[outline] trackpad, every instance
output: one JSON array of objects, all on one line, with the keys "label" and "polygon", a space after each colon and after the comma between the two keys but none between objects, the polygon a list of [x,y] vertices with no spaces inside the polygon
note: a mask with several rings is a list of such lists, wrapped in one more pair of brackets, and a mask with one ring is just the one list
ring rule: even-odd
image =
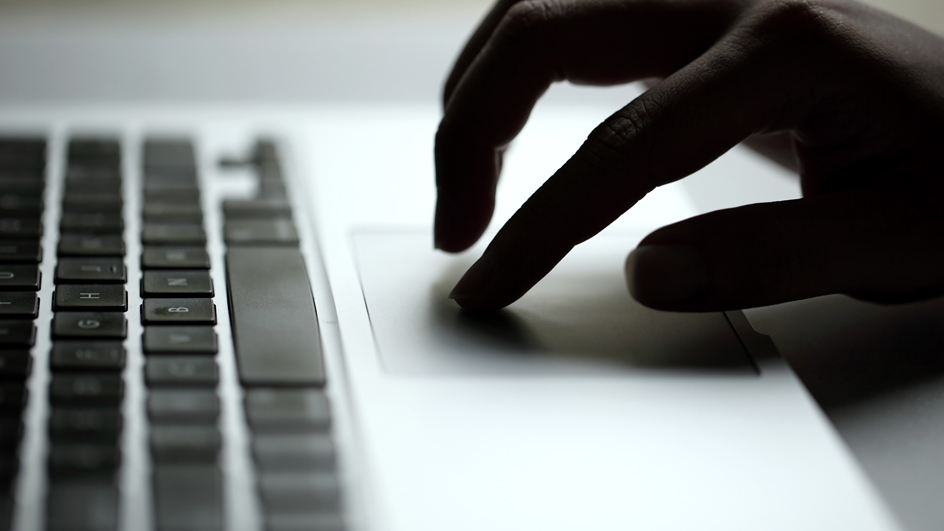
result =
[{"label": "trackpad", "polygon": [[639,305],[629,296],[623,276],[623,261],[642,236],[599,236],[577,247],[552,272],[521,299],[503,311],[489,313],[465,312],[446,296],[479,253],[455,256],[432,250],[431,236],[424,232],[363,232],[355,235],[354,242],[362,286],[375,338],[386,371],[396,374],[563,375],[615,375],[657,371],[755,374],[752,363],[723,313],[682,314],[655,311]]}]

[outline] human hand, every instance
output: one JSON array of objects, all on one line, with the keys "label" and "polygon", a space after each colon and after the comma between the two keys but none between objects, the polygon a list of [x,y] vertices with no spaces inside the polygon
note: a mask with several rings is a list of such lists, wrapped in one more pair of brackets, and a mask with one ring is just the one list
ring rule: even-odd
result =
[{"label": "human hand", "polygon": [[503,150],[524,125],[535,102],[554,81],[607,85],[654,77],[664,79],[597,127],[577,152],[513,215],[450,295],[464,308],[497,309],[512,303],[539,281],[577,244],[596,234],[656,187],[686,177],[750,136],[785,132],[791,137],[804,197],[798,200],[752,205],[705,214],[659,229],[646,237],[626,261],[630,293],[643,304],[664,310],[703,311],[752,307],[832,293],[845,293],[877,301],[906,301],[944,294],[944,40],[896,18],[856,3],[821,0],[500,0],[465,47],[446,83],[444,115],[437,134],[435,153],[438,195],[435,223],[436,247],[453,253],[468,248],[482,235],[491,217]]}]

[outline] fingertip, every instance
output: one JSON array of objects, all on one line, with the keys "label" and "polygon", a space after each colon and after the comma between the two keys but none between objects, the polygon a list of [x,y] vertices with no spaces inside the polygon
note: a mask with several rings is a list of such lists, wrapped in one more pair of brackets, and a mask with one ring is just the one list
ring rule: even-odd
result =
[{"label": "fingertip", "polygon": [[628,255],[625,265],[625,274],[629,291],[633,298],[642,304],[657,309],[673,309],[691,304],[706,295],[709,282],[707,268],[703,257],[699,250],[693,246],[682,244],[648,244],[639,246]]}]

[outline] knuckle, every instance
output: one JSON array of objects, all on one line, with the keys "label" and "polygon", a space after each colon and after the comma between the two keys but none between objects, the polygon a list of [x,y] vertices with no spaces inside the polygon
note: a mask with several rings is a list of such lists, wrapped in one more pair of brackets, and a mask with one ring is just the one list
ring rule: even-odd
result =
[{"label": "knuckle", "polygon": [[[600,168],[626,172],[641,164],[646,164],[637,158],[648,151],[643,145],[644,132],[652,121],[658,106],[654,99],[645,94],[635,100],[629,105],[603,122],[591,132],[581,151],[589,164]],[[631,151],[635,156],[631,157]]]},{"label": "knuckle", "polygon": [[544,41],[543,35],[547,26],[555,17],[558,11],[554,0],[524,0],[513,5],[506,13],[502,19],[496,31],[496,35],[503,41],[516,43],[538,41]]},{"label": "knuckle", "polygon": [[760,4],[759,9],[756,30],[760,35],[768,35],[779,38],[802,39],[807,39],[812,36],[823,36],[834,35],[843,28],[842,15],[836,7],[827,0],[769,0]]}]

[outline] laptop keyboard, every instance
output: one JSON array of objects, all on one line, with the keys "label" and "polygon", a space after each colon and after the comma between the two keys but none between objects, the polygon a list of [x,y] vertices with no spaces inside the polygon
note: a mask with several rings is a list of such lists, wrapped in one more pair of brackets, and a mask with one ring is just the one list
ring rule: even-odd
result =
[{"label": "laptop keyboard", "polygon": [[[142,360],[145,391],[142,425],[147,436],[151,526],[157,530],[219,530],[233,527],[224,509],[228,473],[221,457],[228,435],[221,429],[220,342],[232,342],[242,395],[242,411],[248,431],[261,528],[273,530],[342,530],[341,499],[321,342],[309,280],[275,143],[262,139],[242,164],[259,180],[255,198],[222,201],[225,264],[211,263],[195,147],[188,139],[145,137],[140,148],[139,208],[134,213],[127,207],[122,145],[116,138],[71,137],[66,140],[62,175],[52,175],[47,166],[47,141],[42,138],[0,138],[0,529],[12,529],[21,500],[16,499],[28,401],[47,401],[43,508],[39,527],[51,530],[113,530],[121,528],[123,503],[133,494],[121,491],[123,432],[128,419],[126,369],[129,357]],[[44,201],[60,202],[56,249],[42,249]],[[50,352],[37,353],[37,319],[44,304],[51,304]],[[27,396],[34,359],[48,360],[47,394]],[[129,275],[126,217],[137,215],[139,262]],[[219,311],[228,312],[232,335],[219,336]],[[48,196],[47,175],[62,182],[60,198]],[[129,342],[129,322],[142,324],[141,342]],[[224,266],[227,286],[215,286],[212,271]],[[55,261],[54,278],[41,278],[43,262]],[[44,282],[55,283],[50,301],[38,296]],[[129,304],[129,290],[138,292],[142,304]]]}]

